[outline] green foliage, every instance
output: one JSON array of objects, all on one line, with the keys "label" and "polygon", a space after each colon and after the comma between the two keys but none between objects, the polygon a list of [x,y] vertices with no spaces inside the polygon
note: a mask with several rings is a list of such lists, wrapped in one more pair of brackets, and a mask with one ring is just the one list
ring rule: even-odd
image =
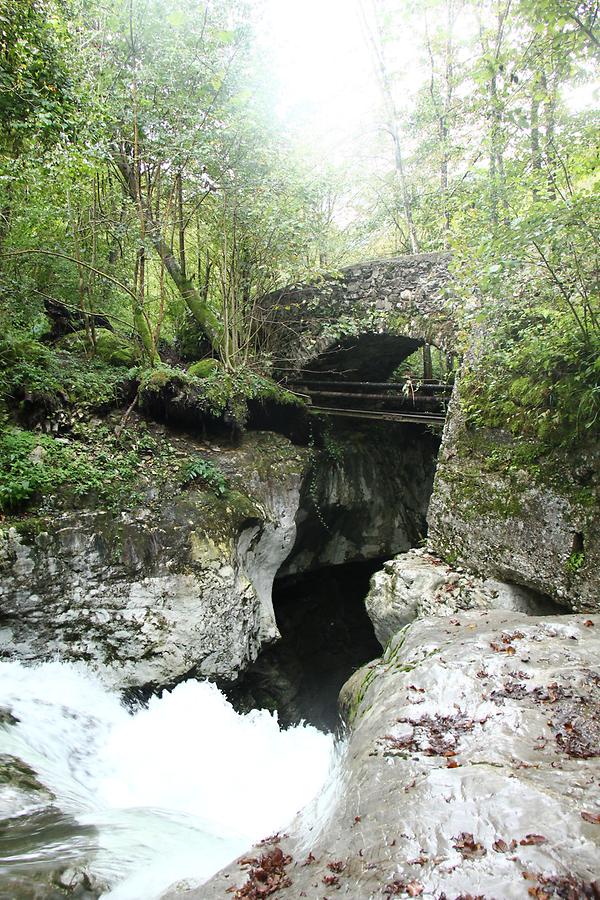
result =
[{"label": "green foliage", "polygon": [[323,426],[321,434],[322,449],[322,453],[331,463],[340,464],[344,461],[345,448],[344,443],[336,439],[332,432],[329,424],[326,421]]},{"label": "green foliage", "polygon": [[4,146],[11,152],[18,152],[26,138],[33,137],[44,140],[57,137],[65,128],[65,114],[73,104],[72,83],[65,57],[67,32],[61,17],[61,4],[48,0],[3,0],[0,4],[0,129]]},{"label": "green foliage", "polygon": [[194,456],[186,463],[181,472],[181,485],[186,486],[195,481],[200,480],[218,496],[222,496],[227,493],[228,489],[227,479],[218,466],[200,456]]},{"label": "green foliage", "polygon": [[138,348],[131,342],[116,333],[105,328],[98,328],[95,332],[96,345],[93,347],[91,336],[86,330],[77,331],[63,337],[58,343],[59,348],[88,356],[94,355],[100,360],[110,365],[131,368],[139,362],[140,353]]},{"label": "green foliage", "polygon": [[153,394],[158,394],[172,383],[185,383],[191,381],[187,377],[186,373],[182,370],[164,365],[161,365],[155,368],[147,369],[139,367],[133,370],[132,374],[139,379],[140,391],[142,395],[146,392]]},{"label": "green foliage", "polygon": [[14,427],[7,427],[0,438],[0,511],[7,513],[14,512],[30,501],[51,497],[57,502],[57,493],[66,502],[92,495],[100,501],[109,504],[122,502],[133,490],[142,462],[138,449],[121,445],[107,428],[95,429],[93,433],[84,426],[80,426],[79,439],[59,439]]},{"label": "green foliage", "polygon": [[294,394],[283,388],[271,379],[249,369],[243,369],[234,372],[224,373],[217,371],[202,381],[204,395],[212,411],[219,414],[228,409],[243,422],[246,415],[246,405],[248,400],[271,401],[278,404],[302,407],[304,402]]},{"label": "green foliage", "polygon": [[304,402],[294,394],[283,388],[271,379],[248,369],[226,372],[219,367],[204,377],[198,377],[181,369],[161,365],[153,369],[132,370],[140,382],[140,398],[142,406],[150,399],[162,396],[176,396],[190,409],[194,408],[216,418],[222,418],[229,424],[241,428],[245,426],[248,413],[248,401],[254,400],[301,407]]},{"label": "green foliage", "polygon": [[542,447],[570,446],[597,437],[600,432],[600,333],[593,331],[587,341],[573,319],[565,313],[539,306],[504,309],[494,317],[493,331],[486,329],[477,354],[477,362],[466,370],[460,387],[468,422],[475,427],[501,428],[526,441],[532,441]]},{"label": "green foliage", "polygon": [[566,568],[569,573],[573,575],[578,573],[585,563],[585,552],[572,552],[569,557],[566,564]]},{"label": "green foliage", "polygon": [[[303,147],[301,159],[274,114],[268,74],[254,56],[253,33],[258,2],[177,0],[127,4],[119,0],[0,0],[0,250],[12,253],[43,249],[63,255],[3,256],[0,277],[0,401],[103,406],[115,401],[138,354],[124,337],[98,329],[98,359],[90,360],[87,339],[68,338],[63,345],[84,344],[75,354],[52,350],[43,342],[51,328],[43,306],[56,298],[69,308],[108,315],[124,335],[132,332],[154,370],[138,369],[142,399],[175,388],[206,412],[243,426],[249,401],[300,402],[268,379],[269,363],[261,297],[276,287],[333,269],[351,253],[364,257],[409,250],[407,203],[421,250],[453,249],[455,295],[451,312],[468,336],[474,329],[484,335],[477,360],[464,379],[464,395],[471,424],[505,428],[528,445],[561,446],[594,434],[598,424],[598,118],[592,114],[574,114],[562,100],[573,86],[588,83],[596,44],[594,4],[575,8],[565,0],[467,1],[427,0],[424,7],[381,0],[381,46],[389,50],[414,25],[414,45],[428,76],[403,78],[396,64],[403,54],[382,55],[389,87],[389,122],[398,133],[408,189],[403,191],[396,153],[386,165],[383,137],[349,150],[347,166],[334,168]],[[358,321],[337,311],[325,328],[331,340],[381,327],[380,313]],[[204,360],[184,371],[159,364],[156,346],[171,360],[169,340],[188,361],[213,353],[223,366]],[[203,333],[202,319],[215,325],[212,352]],[[203,165],[219,188],[206,192]],[[168,267],[156,236],[159,231],[170,254]],[[306,312],[323,315],[322,298]],[[442,359],[433,355],[436,374],[443,374]]]},{"label": "green foliage", "polygon": [[82,359],[76,355],[55,350],[22,333],[9,331],[0,337],[0,399],[17,403],[26,397],[50,408],[66,404],[77,405],[85,410],[113,405],[122,390],[126,375],[121,368],[115,368],[97,359]]},{"label": "green foliage", "polygon": [[196,378],[203,379],[212,375],[220,369],[219,362],[213,358],[207,358],[194,363],[187,369],[187,374]]}]

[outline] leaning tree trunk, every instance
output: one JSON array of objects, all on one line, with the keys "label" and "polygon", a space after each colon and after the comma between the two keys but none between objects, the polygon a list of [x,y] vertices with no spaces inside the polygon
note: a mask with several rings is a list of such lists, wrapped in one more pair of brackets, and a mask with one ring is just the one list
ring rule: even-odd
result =
[{"label": "leaning tree trunk", "polygon": [[154,217],[151,207],[141,196],[138,190],[134,171],[127,154],[126,149],[122,147],[115,153],[115,162],[129,196],[139,207],[144,218],[144,224],[148,235],[165,268],[187,306],[214,349],[218,349],[222,340],[222,326],[219,320],[192,281],[185,274],[178,260],[164,238],[160,224]]}]

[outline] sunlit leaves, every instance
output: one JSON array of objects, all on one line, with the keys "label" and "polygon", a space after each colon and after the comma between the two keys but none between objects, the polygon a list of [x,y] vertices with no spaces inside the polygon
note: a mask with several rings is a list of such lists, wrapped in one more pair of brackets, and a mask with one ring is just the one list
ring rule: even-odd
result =
[{"label": "sunlit leaves", "polygon": [[2,133],[0,148],[13,154],[19,153],[28,138],[56,139],[61,131],[66,130],[68,114],[73,103],[72,84],[66,60],[68,38],[60,7],[51,0],[3,0],[0,4],[0,129]]}]

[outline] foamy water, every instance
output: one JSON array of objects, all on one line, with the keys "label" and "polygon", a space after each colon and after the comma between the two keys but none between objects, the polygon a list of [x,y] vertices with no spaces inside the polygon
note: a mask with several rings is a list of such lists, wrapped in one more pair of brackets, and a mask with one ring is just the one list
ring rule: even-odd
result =
[{"label": "foamy water", "polygon": [[[96,828],[88,868],[112,886],[107,896],[116,900],[152,900],[173,882],[188,877],[201,882],[261,838],[283,828],[325,785],[333,763],[333,738],[306,724],[281,731],[274,716],[263,710],[239,716],[219,690],[208,682],[188,681],[150,700],[148,707],[129,713],[116,695],[105,689],[97,678],[83,669],[56,662],[29,668],[17,662],[1,662],[0,667],[0,706],[8,708],[20,723],[0,726],[0,752],[18,757],[34,769],[42,783],[56,795],[58,808],[82,825]],[[0,860],[0,886],[16,863]],[[41,856],[43,847],[30,852],[32,863]]]}]

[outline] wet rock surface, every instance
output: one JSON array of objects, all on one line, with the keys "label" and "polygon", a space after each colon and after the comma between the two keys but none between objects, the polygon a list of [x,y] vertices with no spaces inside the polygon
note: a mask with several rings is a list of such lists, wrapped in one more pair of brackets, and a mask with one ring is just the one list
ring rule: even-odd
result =
[{"label": "wet rock surface", "polygon": [[517,585],[508,584],[489,578],[482,578],[462,568],[451,566],[427,549],[414,549],[384,563],[383,569],[373,575],[365,602],[368,615],[373,623],[377,637],[383,648],[398,630],[416,619],[431,616],[450,616],[459,611],[501,609],[532,614],[554,614],[559,610],[550,600]]},{"label": "wet rock surface", "polygon": [[99,897],[107,887],[91,877],[85,868],[85,861],[96,848],[96,829],[90,826],[83,826],[72,817],[62,812],[55,803],[56,798],[42,783],[33,769],[21,760],[3,753],[0,757],[0,898],[8,900],[55,900],[67,896],[89,900]]},{"label": "wet rock surface", "polygon": [[396,634],[382,658],[359,670],[341,691],[342,708],[351,730],[336,779],[327,791],[293,823],[288,835],[275,836],[198,888],[179,884],[164,897],[211,898],[278,896],[318,898],[348,897],[357,900],[389,896],[445,898],[592,898],[600,895],[600,692],[600,616],[534,617],[494,610],[423,619]]}]

